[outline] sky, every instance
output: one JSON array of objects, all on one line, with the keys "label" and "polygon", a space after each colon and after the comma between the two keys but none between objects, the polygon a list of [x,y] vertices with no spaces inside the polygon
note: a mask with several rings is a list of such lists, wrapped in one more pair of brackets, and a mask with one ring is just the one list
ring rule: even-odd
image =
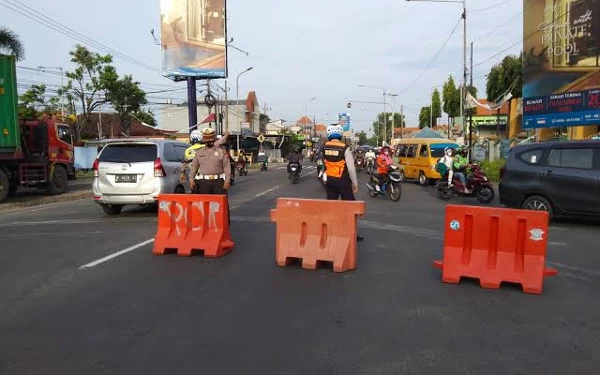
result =
[{"label": "sky", "polygon": [[[266,104],[270,118],[294,122],[305,114],[327,124],[336,121],[338,112],[350,112],[354,131],[368,130],[379,112],[383,111],[383,104],[354,103],[349,111],[345,105],[350,101],[383,102],[383,89],[399,96],[386,98],[397,113],[403,104],[408,126],[417,126],[420,107],[429,105],[431,87],[442,84],[451,73],[457,82],[461,82],[463,31],[461,3],[438,3],[421,1],[385,0],[358,1],[354,0],[227,0],[228,38],[234,38],[234,45],[248,52],[248,56],[231,48],[228,55],[230,98],[235,98],[235,81],[237,74],[250,67],[254,69],[239,78],[240,97],[252,89],[256,92],[261,109]],[[174,83],[161,76],[161,52],[150,32],[153,28],[160,37],[160,0],[105,0],[101,2],[82,0],[0,0],[0,26],[5,26],[17,33],[25,45],[27,57],[17,65],[34,70],[18,68],[18,81],[22,84],[43,83],[59,86],[61,78],[56,70],[34,71],[37,66],[72,68],[69,52],[77,44],[90,45],[74,38],[71,32],[61,33],[36,21],[53,20],[123,55],[113,58],[120,75],[131,74],[148,93],[150,103],[163,103],[170,99],[176,102],[186,99],[185,83]],[[480,94],[485,95],[485,74],[508,53],[519,54],[522,47],[522,0],[467,0],[467,40],[474,43],[474,83]],[[154,113],[165,106],[152,104]],[[376,86],[382,88],[363,88],[358,85]]]}]

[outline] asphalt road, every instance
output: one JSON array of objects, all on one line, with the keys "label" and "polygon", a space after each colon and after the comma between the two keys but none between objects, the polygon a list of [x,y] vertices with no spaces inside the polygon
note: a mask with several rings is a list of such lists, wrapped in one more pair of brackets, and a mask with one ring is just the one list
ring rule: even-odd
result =
[{"label": "asphalt road", "polygon": [[[505,285],[499,290],[487,290],[468,280],[458,285],[442,284],[440,271],[432,267],[432,261],[441,257],[445,203],[436,199],[434,189],[404,183],[401,203],[369,198],[363,185],[357,197],[367,201],[367,213],[359,226],[366,239],[359,246],[359,267],[356,271],[338,275],[327,269],[311,271],[295,267],[278,268],[274,259],[274,224],[269,222],[269,212],[278,197],[323,198],[323,190],[315,180],[314,169],[307,169],[300,185],[290,185],[283,170],[275,169],[238,178],[231,192],[233,252],[224,258],[152,256],[150,242],[156,231],[156,209],[129,208],[121,216],[108,218],[90,199],[0,213],[0,331],[0,374],[477,374],[598,374],[600,370],[600,299],[600,256],[596,224],[553,224],[550,233],[548,263],[561,271],[557,277],[546,279],[542,296],[523,294],[518,286]],[[135,249],[87,269],[82,266],[137,245]],[[456,203],[474,203],[467,199]]]}]

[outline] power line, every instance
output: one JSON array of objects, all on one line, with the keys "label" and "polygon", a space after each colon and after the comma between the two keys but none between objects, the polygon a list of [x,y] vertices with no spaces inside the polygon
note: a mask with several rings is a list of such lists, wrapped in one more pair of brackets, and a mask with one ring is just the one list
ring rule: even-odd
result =
[{"label": "power line", "polygon": [[505,4],[513,0],[506,0],[502,2],[492,6],[484,8],[472,10],[470,10],[470,13],[476,12],[480,12],[489,10],[494,9]]},{"label": "power line", "polygon": [[474,43],[476,43],[486,37],[490,35],[501,28],[505,26],[512,21],[523,14],[523,11],[521,11],[515,15],[486,34],[479,38],[474,41]]},{"label": "power line", "polygon": [[427,65],[415,79],[403,90],[397,94],[401,94],[407,91],[417,82],[418,82],[423,75],[431,66],[446,46],[456,31],[462,19],[462,14],[456,24],[449,35],[445,41]]},{"label": "power line", "polygon": [[160,69],[144,63],[132,57],[118,51],[80,33],[75,30],[64,25],[57,21],[56,17],[49,18],[49,17],[22,3],[17,0],[3,0],[4,2],[0,4],[9,9],[33,21],[67,36],[82,42],[102,51],[112,53],[115,57],[155,72],[161,72]]}]

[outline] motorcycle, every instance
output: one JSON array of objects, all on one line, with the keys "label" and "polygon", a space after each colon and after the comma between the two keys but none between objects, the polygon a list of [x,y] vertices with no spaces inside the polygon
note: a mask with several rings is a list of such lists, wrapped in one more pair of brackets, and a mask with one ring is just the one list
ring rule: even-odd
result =
[{"label": "motorcycle", "polygon": [[288,166],[288,177],[292,182],[294,184],[298,183],[300,179],[300,164],[296,163],[290,163]]},{"label": "motorcycle", "polygon": [[259,155],[258,160],[257,160],[260,166],[260,171],[266,171],[268,168],[268,159],[263,155]]},{"label": "motorcycle", "polygon": [[366,185],[369,190],[370,197],[376,197],[379,195],[385,195],[389,197],[392,201],[397,202],[401,199],[401,181],[400,170],[398,166],[392,165],[388,165],[388,176],[387,180],[382,185],[379,192],[375,187],[379,182],[376,174],[372,173],[370,176],[370,181]]},{"label": "motorcycle", "polygon": [[237,168],[239,176],[243,176],[248,174],[248,171],[246,162],[238,161],[237,164]]},{"label": "motorcycle", "polygon": [[448,184],[448,172],[445,173],[442,179],[437,182],[437,187],[438,197],[445,201],[451,200],[454,197],[476,197],[479,202],[483,204],[489,204],[495,199],[495,191],[488,178],[478,165],[474,164],[467,167],[469,168],[471,173],[466,178],[466,186],[470,192],[465,194],[464,187],[458,178],[454,175],[452,182],[453,186],[449,187]]},{"label": "motorcycle", "polygon": [[375,171],[375,160],[372,158],[368,158],[366,162],[366,170],[367,174],[372,175]]},{"label": "motorcycle", "polygon": [[318,176],[317,178],[320,183],[324,186],[326,182],[326,179],[325,166],[321,158],[318,160],[317,161],[317,170]]},{"label": "motorcycle", "polygon": [[358,173],[364,168],[364,159],[361,157],[357,157],[355,161],[355,166],[357,174]]},{"label": "motorcycle", "polygon": [[237,163],[232,160],[230,160],[231,170],[231,172],[230,185],[233,186],[235,181],[236,164]]}]

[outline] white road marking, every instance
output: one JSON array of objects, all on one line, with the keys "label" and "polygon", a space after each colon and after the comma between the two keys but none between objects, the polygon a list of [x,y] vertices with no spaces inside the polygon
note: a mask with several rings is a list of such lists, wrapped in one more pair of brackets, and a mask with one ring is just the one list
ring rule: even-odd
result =
[{"label": "white road marking", "polygon": [[69,225],[82,224],[105,223],[114,223],[137,222],[153,222],[158,219],[155,217],[142,217],[138,218],[129,218],[107,219],[90,219],[68,220],[52,220],[44,221],[26,222],[22,222],[0,223],[0,228],[5,227],[32,226],[57,225],[63,225],[67,224]]},{"label": "white road marking", "polygon": [[302,178],[309,175],[313,174],[317,172],[317,170],[314,170],[314,171],[304,174],[299,178]]},{"label": "white road marking", "polygon": [[258,194],[256,194],[256,197],[259,197],[266,194],[279,188],[280,186],[278,185],[274,187],[262,192]]},{"label": "white road marking", "polygon": [[[53,208],[57,205],[61,203],[67,203],[65,202],[61,202],[53,204],[48,204],[41,207],[36,208],[27,210],[22,210],[17,207],[13,209],[12,208],[8,210],[10,212],[6,213],[2,213],[1,216],[4,217],[10,216],[21,215],[36,212]],[[11,211],[16,210],[16,213]]]},{"label": "white road marking", "polygon": [[83,269],[90,268],[105,262],[122,255],[130,252],[154,242],[154,238],[143,242],[117,252],[105,257],[79,267],[79,269]]}]

